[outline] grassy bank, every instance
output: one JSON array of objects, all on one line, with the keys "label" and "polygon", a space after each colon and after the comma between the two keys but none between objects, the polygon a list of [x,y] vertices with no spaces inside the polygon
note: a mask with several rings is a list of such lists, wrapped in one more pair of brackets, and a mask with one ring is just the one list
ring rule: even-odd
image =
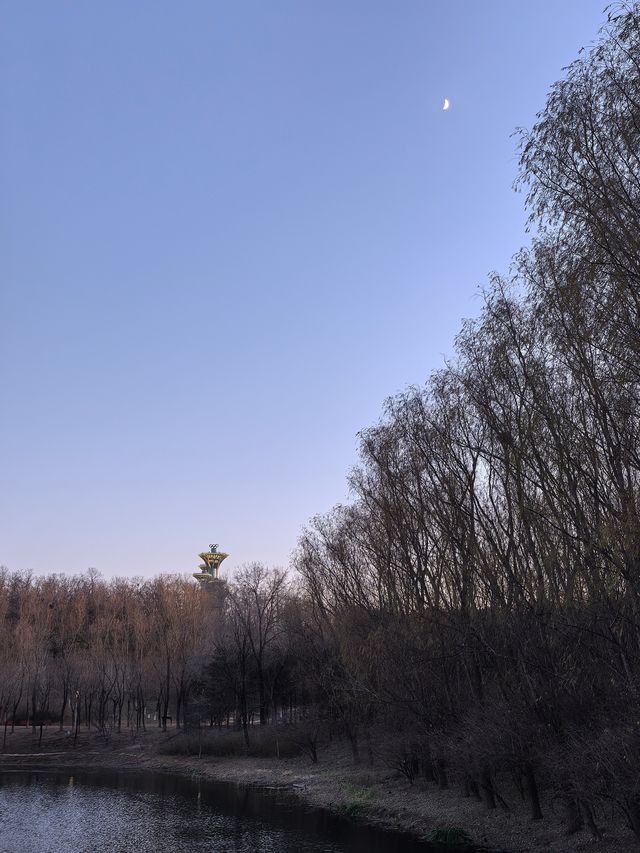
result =
[{"label": "grassy bank", "polygon": [[[6,753],[0,755],[0,770],[36,767],[81,767],[161,771],[253,786],[280,786],[289,788],[308,804],[332,810],[351,818],[410,832],[424,839],[438,835],[444,838],[449,831],[465,831],[475,844],[505,851],[591,851],[595,853],[638,849],[631,834],[622,827],[605,823],[603,837],[594,841],[586,830],[566,837],[560,816],[540,822],[530,822],[526,807],[510,796],[508,812],[505,808],[490,812],[480,803],[453,790],[443,790],[419,782],[412,785],[401,775],[380,763],[354,765],[349,751],[344,744],[336,743],[324,749],[317,764],[312,764],[297,746],[282,738],[276,742],[273,732],[258,733],[252,739],[252,755],[248,755],[240,733],[197,733],[188,737],[174,731],[165,734],[154,730],[135,736],[128,732],[106,738],[83,732],[74,748],[72,738],[52,728],[44,731],[41,747],[30,731],[20,730],[9,736]],[[553,816],[553,802],[546,802],[546,813]]]}]

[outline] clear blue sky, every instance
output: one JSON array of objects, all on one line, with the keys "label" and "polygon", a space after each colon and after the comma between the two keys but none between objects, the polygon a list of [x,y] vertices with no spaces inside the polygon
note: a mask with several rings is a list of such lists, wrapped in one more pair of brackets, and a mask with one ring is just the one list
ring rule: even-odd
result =
[{"label": "clear blue sky", "polygon": [[215,541],[231,553],[228,569],[253,559],[284,566],[307,519],[346,498],[345,474],[355,460],[356,432],[378,420],[385,397],[425,378],[449,354],[462,318],[479,312],[478,288],[491,270],[506,271],[512,254],[525,242],[523,199],[511,189],[517,166],[512,130],[532,123],[550,85],[603,23],[604,0],[420,0],[290,0],[286,2],[2,0],[0,48],[0,562],[12,569],[76,572],[94,566],[107,575],[195,570],[198,551]]}]

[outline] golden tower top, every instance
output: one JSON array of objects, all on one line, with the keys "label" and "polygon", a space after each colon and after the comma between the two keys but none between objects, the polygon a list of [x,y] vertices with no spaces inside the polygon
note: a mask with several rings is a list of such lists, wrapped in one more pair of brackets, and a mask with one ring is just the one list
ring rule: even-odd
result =
[{"label": "golden tower top", "polygon": [[193,577],[203,584],[219,579],[219,567],[223,560],[230,555],[219,551],[217,544],[212,544],[209,551],[200,553],[199,556],[204,562],[199,566],[199,572],[193,573]]}]

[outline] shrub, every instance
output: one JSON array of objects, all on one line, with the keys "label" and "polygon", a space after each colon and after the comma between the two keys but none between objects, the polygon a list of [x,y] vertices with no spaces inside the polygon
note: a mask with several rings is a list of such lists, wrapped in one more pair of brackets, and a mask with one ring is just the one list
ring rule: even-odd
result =
[{"label": "shrub", "polygon": [[345,785],[345,794],[350,798],[338,806],[337,811],[343,816],[353,820],[360,818],[374,799],[374,793],[369,789],[360,787],[353,785]]},{"label": "shrub", "polygon": [[250,745],[248,749],[242,731],[232,730],[223,731],[202,729],[173,735],[160,746],[159,753],[167,755],[203,755],[219,757],[248,756],[267,758],[287,758],[299,755],[303,748],[287,737],[286,732],[272,727],[262,729],[258,728],[250,730]]},{"label": "shrub", "polygon": [[365,807],[360,803],[351,801],[339,805],[337,809],[338,813],[351,820],[356,820],[362,816]]},{"label": "shrub", "polygon": [[463,829],[455,827],[437,827],[429,834],[428,839],[430,842],[453,847],[467,846],[471,844],[471,838]]}]

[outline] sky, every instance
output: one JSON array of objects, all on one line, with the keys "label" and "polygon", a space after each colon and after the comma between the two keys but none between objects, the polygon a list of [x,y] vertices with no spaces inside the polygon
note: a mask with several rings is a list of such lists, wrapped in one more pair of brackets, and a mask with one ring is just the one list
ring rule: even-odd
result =
[{"label": "sky", "polygon": [[349,499],[345,477],[357,458],[357,432],[379,420],[385,398],[426,379],[451,353],[462,319],[479,314],[479,291],[492,270],[507,272],[512,254],[527,241],[523,197],[511,188],[517,173],[515,127],[532,125],[550,86],[604,23],[604,0],[384,0],[241,0],[237,2],[141,0],[0,0],[0,562],[13,570],[76,573],[95,566],[105,577],[193,571],[210,542],[228,552],[227,573],[252,560],[286,567],[301,531],[313,516]]}]

